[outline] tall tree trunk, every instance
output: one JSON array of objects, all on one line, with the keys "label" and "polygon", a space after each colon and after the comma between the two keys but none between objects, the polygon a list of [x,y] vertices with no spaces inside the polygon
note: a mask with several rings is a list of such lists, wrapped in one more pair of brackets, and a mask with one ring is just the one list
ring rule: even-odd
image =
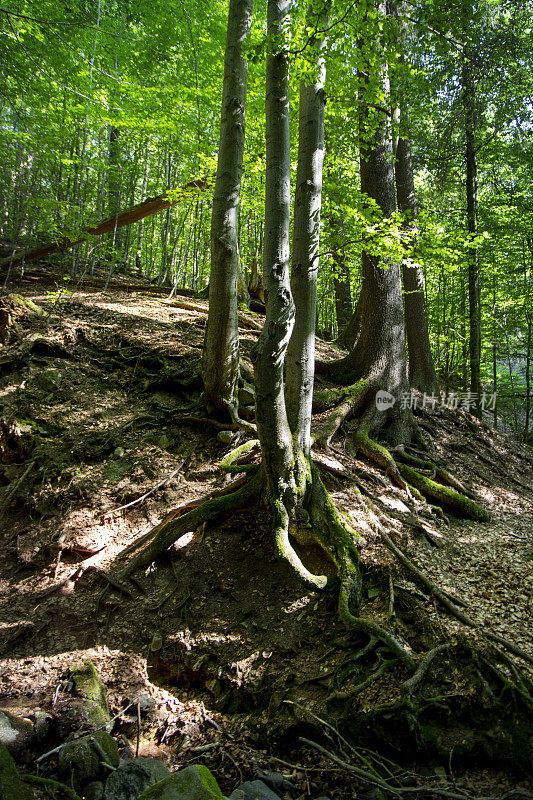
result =
[{"label": "tall tree trunk", "polygon": [[[107,180],[108,200],[108,213],[110,217],[118,217],[120,209],[121,184],[122,180],[122,172],[120,164],[120,129],[111,125],[109,131]],[[109,255],[114,262],[116,259],[116,252],[120,246],[120,236],[118,227],[115,227],[112,232],[109,238]]]},{"label": "tall tree trunk", "polygon": [[227,34],[222,104],[219,153],[211,223],[211,269],[209,295],[210,299],[208,320],[204,343],[202,374],[207,404],[220,410],[227,410],[234,417],[238,413],[237,386],[239,374],[239,352],[237,315],[239,262],[237,229],[244,146],[247,73],[247,62],[241,51],[250,31],[252,16],[252,0],[230,0]]},{"label": "tall tree trunk", "polygon": [[266,67],[266,171],[265,198],[265,230],[263,248],[263,269],[266,304],[266,320],[253,354],[256,388],[257,426],[271,495],[274,500],[274,513],[279,517],[275,522],[276,528],[288,526],[288,517],[295,504],[294,454],[285,401],[283,371],[286,352],[294,325],[294,307],[289,278],[290,169],[289,59],[287,41],[290,0],[269,0],[267,11],[267,36],[269,40]]},{"label": "tall tree trunk", "polygon": [[530,435],[529,431],[531,406],[531,361],[532,339],[532,326],[533,321],[531,316],[528,315],[527,322],[526,362],[525,369],[526,392],[525,415],[523,437],[524,442],[529,443],[529,439]]},{"label": "tall tree trunk", "polygon": [[[302,371],[294,361],[289,368],[292,400],[291,421],[295,428],[291,431],[285,400],[283,374],[285,357],[294,323],[295,310],[289,280],[290,162],[289,65],[287,34],[290,0],[268,0],[267,33],[269,43],[266,74],[266,175],[265,198],[264,275],[266,299],[266,321],[253,354],[256,385],[257,424],[273,517],[277,549],[304,581],[317,589],[327,585],[327,577],[314,575],[305,567],[290,541],[289,533],[297,533],[301,510],[337,567],[341,583],[339,610],[347,624],[352,624],[360,599],[360,579],[356,546],[357,534],[336,512],[320,480],[302,451],[299,440],[308,441],[308,435],[301,435],[300,425],[307,429],[311,418],[295,406],[303,393],[312,391],[312,381],[307,383],[310,351],[304,335],[313,336],[314,317],[299,321],[295,347],[306,359]],[[299,195],[301,217],[297,248],[308,267],[306,276],[303,265],[295,280],[300,295],[296,314],[308,316],[314,311],[312,285],[316,268],[318,227],[313,219],[303,222],[304,214],[320,213],[319,169],[314,171],[309,160],[322,161],[308,141],[308,134],[301,129],[298,175],[311,177],[312,186],[306,190],[302,184]],[[310,123],[310,135],[316,146],[322,142],[320,118],[323,111],[323,100],[317,92],[307,94],[304,87],[303,119]]]},{"label": "tall tree trunk", "polygon": [[[300,87],[298,163],[296,179],[291,287],[296,310],[295,323],[287,353],[286,393],[289,422],[292,432],[297,436],[300,447],[306,456],[310,455],[311,439],[312,399],[314,378],[317,278],[318,274],[323,161],[324,157],[325,62],[322,53],[325,43],[324,38],[318,38],[310,43],[315,54],[318,77],[311,85],[301,80]],[[330,4],[328,1],[317,15],[309,10],[307,22],[309,28],[322,29],[328,26]]]},{"label": "tall tree trunk", "polygon": [[[463,100],[465,127],[466,192],[468,230],[472,241],[477,234],[478,224],[477,167],[475,140],[475,88],[473,74],[473,53],[471,48],[465,46],[463,53],[462,78]],[[479,261],[479,252],[477,246],[470,246],[468,253],[468,287],[469,309],[469,344],[470,366],[470,389],[476,397],[475,414],[481,418],[480,394],[481,390],[480,374],[481,360],[481,285]]]}]

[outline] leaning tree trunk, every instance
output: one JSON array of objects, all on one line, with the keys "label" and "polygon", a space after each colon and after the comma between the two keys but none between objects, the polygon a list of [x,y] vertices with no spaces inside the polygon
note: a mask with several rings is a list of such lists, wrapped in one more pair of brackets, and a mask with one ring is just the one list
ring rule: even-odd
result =
[{"label": "leaning tree trunk", "polygon": [[238,415],[237,384],[239,375],[238,308],[238,279],[240,269],[238,247],[238,216],[244,147],[247,74],[247,62],[242,53],[243,45],[250,32],[253,0],[230,0],[227,33],[218,163],[213,202],[211,230],[211,267],[209,291],[209,312],[203,352],[202,374],[207,405],[229,413],[234,419]]}]

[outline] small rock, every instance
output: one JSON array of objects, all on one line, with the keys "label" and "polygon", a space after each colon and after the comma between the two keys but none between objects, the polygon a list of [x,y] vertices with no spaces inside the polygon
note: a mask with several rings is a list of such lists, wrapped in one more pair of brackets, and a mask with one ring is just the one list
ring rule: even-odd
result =
[{"label": "small rock", "polygon": [[0,742],[13,754],[17,754],[25,748],[29,747],[33,738],[34,732],[32,723],[7,711],[0,711]]},{"label": "small rock", "polygon": [[234,432],[227,430],[222,430],[217,435],[217,440],[225,444],[230,444],[234,437]]},{"label": "small rock", "polygon": [[107,781],[105,789],[105,800],[135,800],[144,790],[168,777],[171,773],[160,760],[140,757],[133,760],[122,766],[110,775]]},{"label": "small rock", "polygon": [[238,397],[240,405],[245,406],[254,404],[255,400],[255,389],[251,384],[245,383],[243,387],[238,391]]},{"label": "small rock", "polygon": [[155,652],[161,649],[163,645],[163,637],[160,632],[156,632],[153,636],[150,646],[150,651]]},{"label": "small rock", "polygon": [[69,777],[73,775],[78,784],[95,779],[104,774],[108,775],[108,770],[102,766],[102,751],[105,755],[105,760],[113,767],[118,767],[120,760],[117,746],[113,738],[104,730],[101,730],[67,743],[60,753],[58,763],[58,773]]},{"label": "small rock", "polygon": [[141,714],[145,714],[152,710],[156,706],[156,702],[148,693],[143,693],[138,696],[137,701],[140,708]]},{"label": "small rock", "polygon": [[257,780],[253,781],[248,781],[244,783],[231,793],[229,800],[280,800],[279,796],[274,792],[261,780]]},{"label": "small rock", "polygon": [[117,458],[122,458],[125,454],[125,450],[124,448],[119,446],[114,451],[114,456]]},{"label": "small rock", "polygon": [[97,728],[108,723],[110,718],[110,714],[105,689],[91,660],[87,659],[83,664],[72,668],[70,671],[70,677],[73,683],[77,693],[82,699],[82,714],[85,722],[89,722]]},{"label": "small rock", "polygon": [[274,791],[280,793],[290,791],[293,787],[292,783],[282,774],[278,772],[268,772],[258,771],[257,778]]},{"label": "small rock", "polygon": [[60,370],[53,368],[48,368],[38,372],[35,376],[35,385],[43,391],[53,393],[59,389],[63,380],[63,375]]},{"label": "small rock", "polygon": [[99,781],[93,781],[85,786],[83,793],[84,800],[103,800],[104,796],[104,784]]},{"label": "small rock", "polygon": [[214,777],[208,768],[202,765],[193,765],[173,774],[144,791],[138,800],[223,800],[223,795]]}]

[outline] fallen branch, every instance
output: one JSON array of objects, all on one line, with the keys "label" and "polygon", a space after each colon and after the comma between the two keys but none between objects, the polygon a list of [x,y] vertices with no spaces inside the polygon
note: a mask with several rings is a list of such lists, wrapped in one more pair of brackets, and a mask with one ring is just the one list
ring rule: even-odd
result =
[{"label": "fallen branch", "polygon": [[57,252],[62,252],[87,240],[88,236],[97,236],[117,230],[177,204],[183,199],[189,197],[194,190],[202,191],[210,187],[206,178],[193,180],[186,184],[179,190],[182,194],[171,201],[166,193],[133,206],[119,214],[105,219],[94,226],[83,229],[78,237],[73,239],[65,239],[53,242],[28,250],[22,250],[0,260],[0,269],[6,266],[10,268],[23,262],[27,263],[39,259]]}]

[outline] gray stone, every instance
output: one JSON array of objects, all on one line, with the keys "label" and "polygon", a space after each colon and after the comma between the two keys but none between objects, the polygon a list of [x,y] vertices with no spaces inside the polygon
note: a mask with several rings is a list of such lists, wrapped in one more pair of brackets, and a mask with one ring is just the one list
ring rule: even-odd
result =
[{"label": "gray stone", "polygon": [[119,766],[119,756],[116,743],[105,730],[101,730],[67,743],[60,753],[57,768],[59,774],[70,777],[72,774],[78,785],[86,781],[90,781],[104,774],[108,775],[108,770],[101,765],[104,760],[115,768]]},{"label": "gray stone", "polygon": [[274,792],[261,780],[256,780],[252,781],[248,781],[244,783],[231,793],[229,800],[280,800],[279,796]]},{"label": "gray stone", "polygon": [[30,746],[34,733],[33,727],[32,723],[7,711],[0,711],[0,741],[12,754],[16,754],[25,748]]},{"label": "gray stone", "polygon": [[214,777],[208,768],[202,765],[193,765],[173,774],[144,791],[138,800],[222,800],[223,795]]},{"label": "gray stone", "polygon": [[159,759],[141,757],[133,760],[122,766],[110,775],[107,781],[105,789],[105,800],[136,800],[146,789],[170,776],[170,771]]},{"label": "gray stone", "polygon": [[245,383],[243,387],[239,389],[238,394],[239,404],[243,406],[253,405],[255,401],[255,389],[251,384]]},{"label": "gray stone", "polygon": [[227,430],[222,430],[217,435],[217,440],[225,444],[230,444],[234,437],[234,432]]},{"label": "gray stone", "polygon": [[281,773],[273,771],[264,772],[259,770],[256,777],[263,782],[274,791],[279,793],[288,791],[293,788],[292,783]]},{"label": "gray stone", "polygon": [[60,370],[53,368],[47,368],[40,371],[35,375],[35,384],[42,390],[48,392],[56,392],[59,388],[63,380],[63,375]]}]

